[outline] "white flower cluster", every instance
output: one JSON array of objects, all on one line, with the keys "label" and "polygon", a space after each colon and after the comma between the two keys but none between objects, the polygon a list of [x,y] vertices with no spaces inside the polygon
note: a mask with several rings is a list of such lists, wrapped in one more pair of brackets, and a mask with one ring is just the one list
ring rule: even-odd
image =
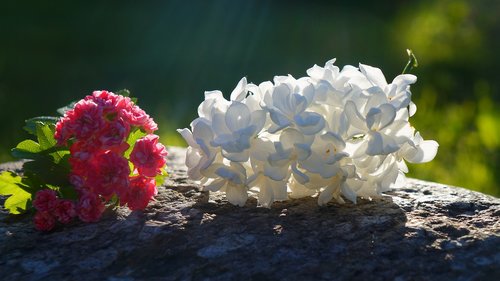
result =
[{"label": "white flower cluster", "polygon": [[232,92],[228,102],[220,91],[205,92],[205,99],[198,108],[199,117],[191,123],[191,130],[186,128],[177,130],[188,143],[186,162],[189,177],[202,183],[206,191],[224,191],[230,203],[241,206],[245,204],[249,193],[257,193],[259,205],[269,207],[275,201],[318,195],[318,205],[324,205],[333,198],[339,202],[344,202],[342,196],[355,203],[358,196],[369,198],[377,196],[393,187],[403,186],[408,169],[405,160],[412,163],[428,162],[436,156],[438,146],[437,142],[423,139],[409,123],[409,117],[415,114],[416,106],[411,100],[410,84],[416,82],[416,76],[408,74],[399,75],[389,85],[380,69],[362,64],[358,68],[348,65],[341,70],[330,59],[323,68],[316,65],[306,71],[308,76],[297,79],[291,76],[275,76],[274,83],[267,81],[257,85],[249,83],[243,78]]}]

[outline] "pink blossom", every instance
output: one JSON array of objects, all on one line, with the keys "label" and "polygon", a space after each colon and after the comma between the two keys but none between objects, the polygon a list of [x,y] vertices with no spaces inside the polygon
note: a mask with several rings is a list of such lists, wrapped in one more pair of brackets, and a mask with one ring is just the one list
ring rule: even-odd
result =
[{"label": "pink blossom", "polygon": [[109,150],[107,151],[101,152],[94,156],[91,161],[91,166],[86,185],[93,191],[105,197],[110,197],[114,193],[119,194],[128,188],[128,177],[130,173],[130,170],[127,159],[121,155]]},{"label": "pink blossom", "polygon": [[40,231],[49,231],[53,229],[55,225],[56,221],[54,217],[48,212],[40,211],[38,211],[35,215],[33,219],[33,222],[36,229]]},{"label": "pink blossom", "polygon": [[74,186],[77,191],[82,189],[85,185],[85,180],[82,175],[77,174],[72,171],[70,174],[69,178],[69,182]]},{"label": "pink blossom", "polygon": [[149,202],[157,193],[156,182],[154,178],[150,178],[142,176],[135,176],[130,178],[130,183],[128,192],[124,196],[120,197],[122,203],[126,203],[131,210],[142,210],[146,208]]},{"label": "pink blossom", "polygon": [[67,125],[70,121],[71,122],[69,118],[67,117],[62,117],[56,124],[55,133],[54,137],[57,141],[57,145],[62,145],[66,143],[69,138],[70,138],[72,133]]},{"label": "pink blossom", "polygon": [[58,219],[58,221],[64,224],[66,224],[70,222],[76,215],[76,211],[75,204],[70,200],[58,200],[53,212],[54,216]]},{"label": "pink blossom", "polygon": [[99,220],[101,216],[105,209],[105,207],[102,201],[99,196],[93,193],[87,192],[81,195],[77,204],[76,209],[79,219],[85,222],[95,222]]},{"label": "pink blossom", "polygon": [[73,135],[78,139],[86,139],[91,138],[93,134],[101,129],[104,125],[103,110],[98,104],[93,101],[89,100],[81,100],[75,105],[74,109],[70,110],[66,112],[65,117],[69,118],[69,122],[66,122],[69,131]]},{"label": "pink blossom", "polygon": [[109,148],[115,146],[119,146],[123,144],[130,132],[130,125],[120,118],[118,118],[111,122],[109,120],[98,134],[100,143],[103,148]]},{"label": "pink blossom", "polygon": [[162,144],[158,142],[159,137],[156,135],[150,134],[138,140],[137,140],[130,156],[130,159],[139,173],[139,174],[150,177],[154,177],[159,174],[161,174],[161,169],[166,163],[166,159],[167,153],[166,149]]},{"label": "pink blossom", "polygon": [[133,126],[137,126],[142,128],[148,133],[152,133],[158,129],[157,125],[151,117],[143,110],[134,104],[132,107],[127,110],[124,110],[121,112],[125,119]]},{"label": "pink blossom", "polygon": [[38,211],[43,212],[51,212],[54,208],[56,204],[57,200],[57,193],[53,190],[48,189],[44,189],[37,192],[33,201],[33,205]]}]

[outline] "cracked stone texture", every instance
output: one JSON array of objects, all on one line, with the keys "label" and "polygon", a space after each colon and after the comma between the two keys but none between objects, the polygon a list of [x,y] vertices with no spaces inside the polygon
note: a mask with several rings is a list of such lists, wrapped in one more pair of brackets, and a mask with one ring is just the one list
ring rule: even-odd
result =
[{"label": "cracked stone texture", "polygon": [[[360,200],[357,205],[331,203],[323,207],[317,206],[315,197],[275,203],[271,209],[257,207],[257,200],[251,197],[243,208],[228,204],[223,195],[198,191],[200,187],[187,178],[184,163],[184,149],[171,147],[168,162],[171,176],[159,190],[158,198],[143,212],[131,212],[125,208],[106,212],[101,222],[90,224],[76,222],[50,233],[41,233],[34,230],[29,216],[8,216],[4,210],[0,210],[0,279],[5,280],[330,280],[334,279],[397,280],[500,280],[500,199],[465,189],[412,179],[405,188],[393,191],[376,200]],[[0,168],[20,171],[20,163],[6,163]]]}]

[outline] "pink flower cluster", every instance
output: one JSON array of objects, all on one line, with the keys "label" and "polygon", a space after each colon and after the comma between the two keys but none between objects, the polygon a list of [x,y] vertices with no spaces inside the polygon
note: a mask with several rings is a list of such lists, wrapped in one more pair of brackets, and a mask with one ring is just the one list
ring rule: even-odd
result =
[{"label": "pink flower cluster", "polygon": [[[78,194],[78,200],[73,209],[76,217],[85,222],[93,222],[99,220],[105,208],[105,203],[117,195],[121,205],[126,205],[132,210],[143,210],[157,193],[155,176],[162,174],[162,169],[165,165],[167,152],[164,146],[158,142],[159,137],[151,133],[157,130],[157,124],[129,98],[106,91],[96,91],[75,104],[74,108],[66,112],[64,116],[56,125],[55,137],[59,145],[68,145],[70,149],[70,159],[71,170],[69,178],[70,182],[75,188]],[[38,192],[33,203],[38,212],[35,216],[35,225],[38,230],[50,230],[55,224],[55,217],[62,223],[71,221],[65,216],[63,220],[55,213],[59,205],[53,202],[52,198],[57,198],[54,192],[43,190]],[[130,146],[126,141],[130,133],[138,129],[149,133],[144,137],[137,140],[130,154],[131,165],[125,155]]]},{"label": "pink flower cluster", "polygon": [[47,231],[52,229],[56,224],[56,220],[63,224],[69,223],[75,217],[77,213],[75,204],[70,200],[62,199],[58,198],[57,193],[53,190],[45,189],[38,192],[37,193],[33,202],[33,205],[37,211],[34,217],[34,222],[35,226],[38,230]]}]

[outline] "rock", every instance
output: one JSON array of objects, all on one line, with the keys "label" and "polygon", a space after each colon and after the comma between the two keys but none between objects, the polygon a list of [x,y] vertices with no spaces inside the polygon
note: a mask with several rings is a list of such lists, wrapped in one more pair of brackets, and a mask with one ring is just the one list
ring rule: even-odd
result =
[{"label": "rock", "polygon": [[[304,198],[275,203],[270,209],[257,207],[257,200],[251,197],[243,208],[229,205],[223,195],[200,192],[199,186],[188,179],[183,161],[185,149],[171,147],[169,151],[169,172],[171,176],[159,190],[158,198],[143,212],[131,212],[125,208],[107,212],[100,222],[92,224],[77,222],[50,233],[41,233],[34,230],[29,216],[12,217],[0,211],[0,278],[6,280],[263,280],[320,280],[343,279],[387,280],[500,280],[500,199],[460,188],[411,179],[405,188],[393,191],[378,199],[361,201],[356,205],[331,203],[323,207],[317,206],[315,198]],[[10,163],[0,168],[15,170],[20,168],[20,163]]]}]

